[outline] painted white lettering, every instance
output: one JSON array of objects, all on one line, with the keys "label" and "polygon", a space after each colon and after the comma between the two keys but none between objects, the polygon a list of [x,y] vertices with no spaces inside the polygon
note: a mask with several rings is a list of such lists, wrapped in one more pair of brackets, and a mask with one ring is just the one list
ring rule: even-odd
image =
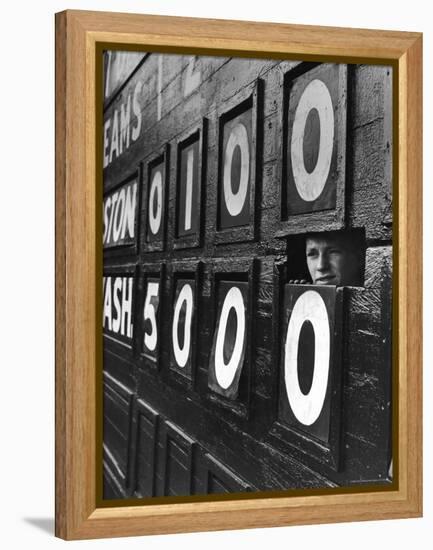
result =
[{"label": "painted white lettering", "polygon": [[104,301],[103,312],[103,327],[111,331],[112,329],[112,294],[111,290],[112,288],[111,281],[111,277],[107,277],[105,285]]},{"label": "painted white lettering", "polygon": [[115,244],[118,241],[122,230],[123,224],[123,219],[125,210],[124,205],[125,207],[125,197],[126,193],[125,188],[122,188],[119,193],[114,216],[113,231],[113,240]]},{"label": "painted white lettering", "polygon": [[132,307],[133,285],[133,278],[123,278],[122,295],[122,305],[121,328],[121,334],[126,336],[130,338],[132,337],[132,330],[133,326],[132,321]]},{"label": "painted white lettering", "polygon": [[109,212],[111,205],[111,197],[107,197],[104,204],[104,219],[103,240],[103,244],[106,244],[108,239],[109,219]]},{"label": "painted white lettering", "polygon": [[108,148],[109,144],[109,137],[108,135],[111,122],[111,120],[109,119],[105,121],[104,126],[104,135],[103,156],[103,167],[105,168],[108,166],[109,162],[109,157],[107,153]]},{"label": "painted white lettering", "polygon": [[138,98],[142,88],[142,82],[138,81],[135,87],[133,97],[133,101],[132,106],[133,112],[136,118],[136,124],[132,128],[132,134],[131,136],[133,141],[136,141],[140,135],[142,122],[142,115]]},{"label": "painted white lettering", "polygon": [[123,221],[121,237],[123,240],[125,237],[127,227],[128,233],[131,238],[134,238],[135,230],[135,215],[136,205],[137,183],[135,182],[127,188],[126,197],[125,212],[123,217]]},{"label": "painted white lettering", "polygon": [[113,154],[115,153],[117,158],[119,155],[119,130],[118,113],[115,109],[113,116],[113,123],[111,137],[111,143],[109,161],[111,163],[113,159]]},{"label": "painted white lettering", "polygon": [[120,154],[122,154],[124,150],[128,149],[130,144],[130,135],[131,101],[131,97],[132,96],[128,95],[127,104],[122,104],[120,112]]},{"label": "painted white lettering", "polygon": [[122,308],[119,297],[119,293],[122,289],[122,280],[120,277],[116,277],[114,282],[113,289],[113,296],[115,313],[115,317],[112,322],[112,330],[117,333],[119,332],[121,321],[122,312]]},{"label": "painted white lettering", "polygon": [[118,196],[118,192],[117,191],[112,195],[111,200],[111,206],[109,223],[108,234],[107,244],[111,243],[112,229],[113,221],[115,209],[115,205],[117,201]]}]

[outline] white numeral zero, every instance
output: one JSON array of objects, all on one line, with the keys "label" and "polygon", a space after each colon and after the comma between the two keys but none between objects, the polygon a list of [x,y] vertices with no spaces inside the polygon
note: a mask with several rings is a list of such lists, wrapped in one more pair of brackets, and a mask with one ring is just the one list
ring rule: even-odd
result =
[{"label": "white numeral zero", "polygon": [[[319,197],[323,190],[327,180],[332,160],[334,136],[334,111],[330,93],[323,81],[316,79],[309,83],[302,94],[295,112],[292,132],[291,147],[291,159],[293,176],[298,193],[304,201],[314,201]],[[305,167],[304,158],[304,133],[308,115],[312,109],[316,109],[320,120],[320,138],[318,158],[314,169],[309,173]]]},{"label": "white numeral zero", "polygon": [[[244,301],[241,290],[234,285],[226,294],[221,311],[215,349],[215,374],[217,381],[221,388],[226,389],[231,385],[239,368],[242,366],[241,362],[244,345],[246,323],[245,318],[245,308]],[[227,325],[228,319],[231,309],[234,309],[237,319],[237,328],[235,342],[230,360],[226,364],[224,360],[224,344],[226,337]]]},{"label": "white numeral zero", "polygon": [[[193,306],[193,292],[190,284],[185,283],[180,292],[175,305],[172,328],[172,334],[173,350],[176,361],[179,367],[183,368],[186,364],[190,353],[191,341],[191,330]],[[185,303],[185,312],[184,333],[183,346],[181,347],[179,343],[178,330],[179,319],[181,310],[184,303]]]},{"label": "white numeral zero", "polygon": [[[330,360],[330,330],[327,310],[324,301],[318,292],[309,289],[299,297],[294,305],[286,333],[284,366],[285,370],[285,385],[289,402],[293,413],[300,423],[306,426],[312,425],[318,418],[322,410],[327,391]],[[305,321],[310,321],[313,327],[315,338],[314,368],[312,384],[309,392],[305,395],[301,390],[298,375],[298,349],[300,332]]]}]

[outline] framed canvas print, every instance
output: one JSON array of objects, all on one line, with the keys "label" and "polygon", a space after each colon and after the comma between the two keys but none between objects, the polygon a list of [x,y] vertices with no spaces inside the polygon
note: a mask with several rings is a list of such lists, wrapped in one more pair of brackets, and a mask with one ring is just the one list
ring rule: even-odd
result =
[{"label": "framed canvas print", "polygon": [[422,39],[420,34],[77,11],[56,14],[56,536],[74,539],[420,516],[422,508],[421,457],[421,91]]}]

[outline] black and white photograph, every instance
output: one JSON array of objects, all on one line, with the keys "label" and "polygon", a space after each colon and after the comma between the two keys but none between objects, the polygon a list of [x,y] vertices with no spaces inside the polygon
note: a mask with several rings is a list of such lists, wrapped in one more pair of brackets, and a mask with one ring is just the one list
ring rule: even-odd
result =
[{"label": "black and white photograph", "polygon": [[433,367],[433,253],[433,123],[433,19],[426,1],[343,3],[339,0],[243,2],[186,0],[50,0],[43,2],[6,2],[2,11],[2,214],[2,374],[2,545],[8,550],[64,550],[66,541],[81,550],[167,550],[273,549],[322,550],[429,550],[433,531]]},{"label": "black and white photograph", "polygon": [[102,144],[103,208],[103,377],[103,500],[288,491],[391,486],[393,478],[392,404],[393,234],[393,71],[391,66],[278,59],[264,59],[113,50],[103,52]]}]

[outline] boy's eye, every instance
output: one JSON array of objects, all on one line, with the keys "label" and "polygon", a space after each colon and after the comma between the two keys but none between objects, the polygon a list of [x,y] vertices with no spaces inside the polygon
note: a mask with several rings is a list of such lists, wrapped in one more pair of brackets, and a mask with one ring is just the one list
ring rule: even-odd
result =
[{"label": "boy's eye", "polygon": [[307,257],[313,257],[317,256],[317,251],[315,250],[311,250],[307,252]]}]

